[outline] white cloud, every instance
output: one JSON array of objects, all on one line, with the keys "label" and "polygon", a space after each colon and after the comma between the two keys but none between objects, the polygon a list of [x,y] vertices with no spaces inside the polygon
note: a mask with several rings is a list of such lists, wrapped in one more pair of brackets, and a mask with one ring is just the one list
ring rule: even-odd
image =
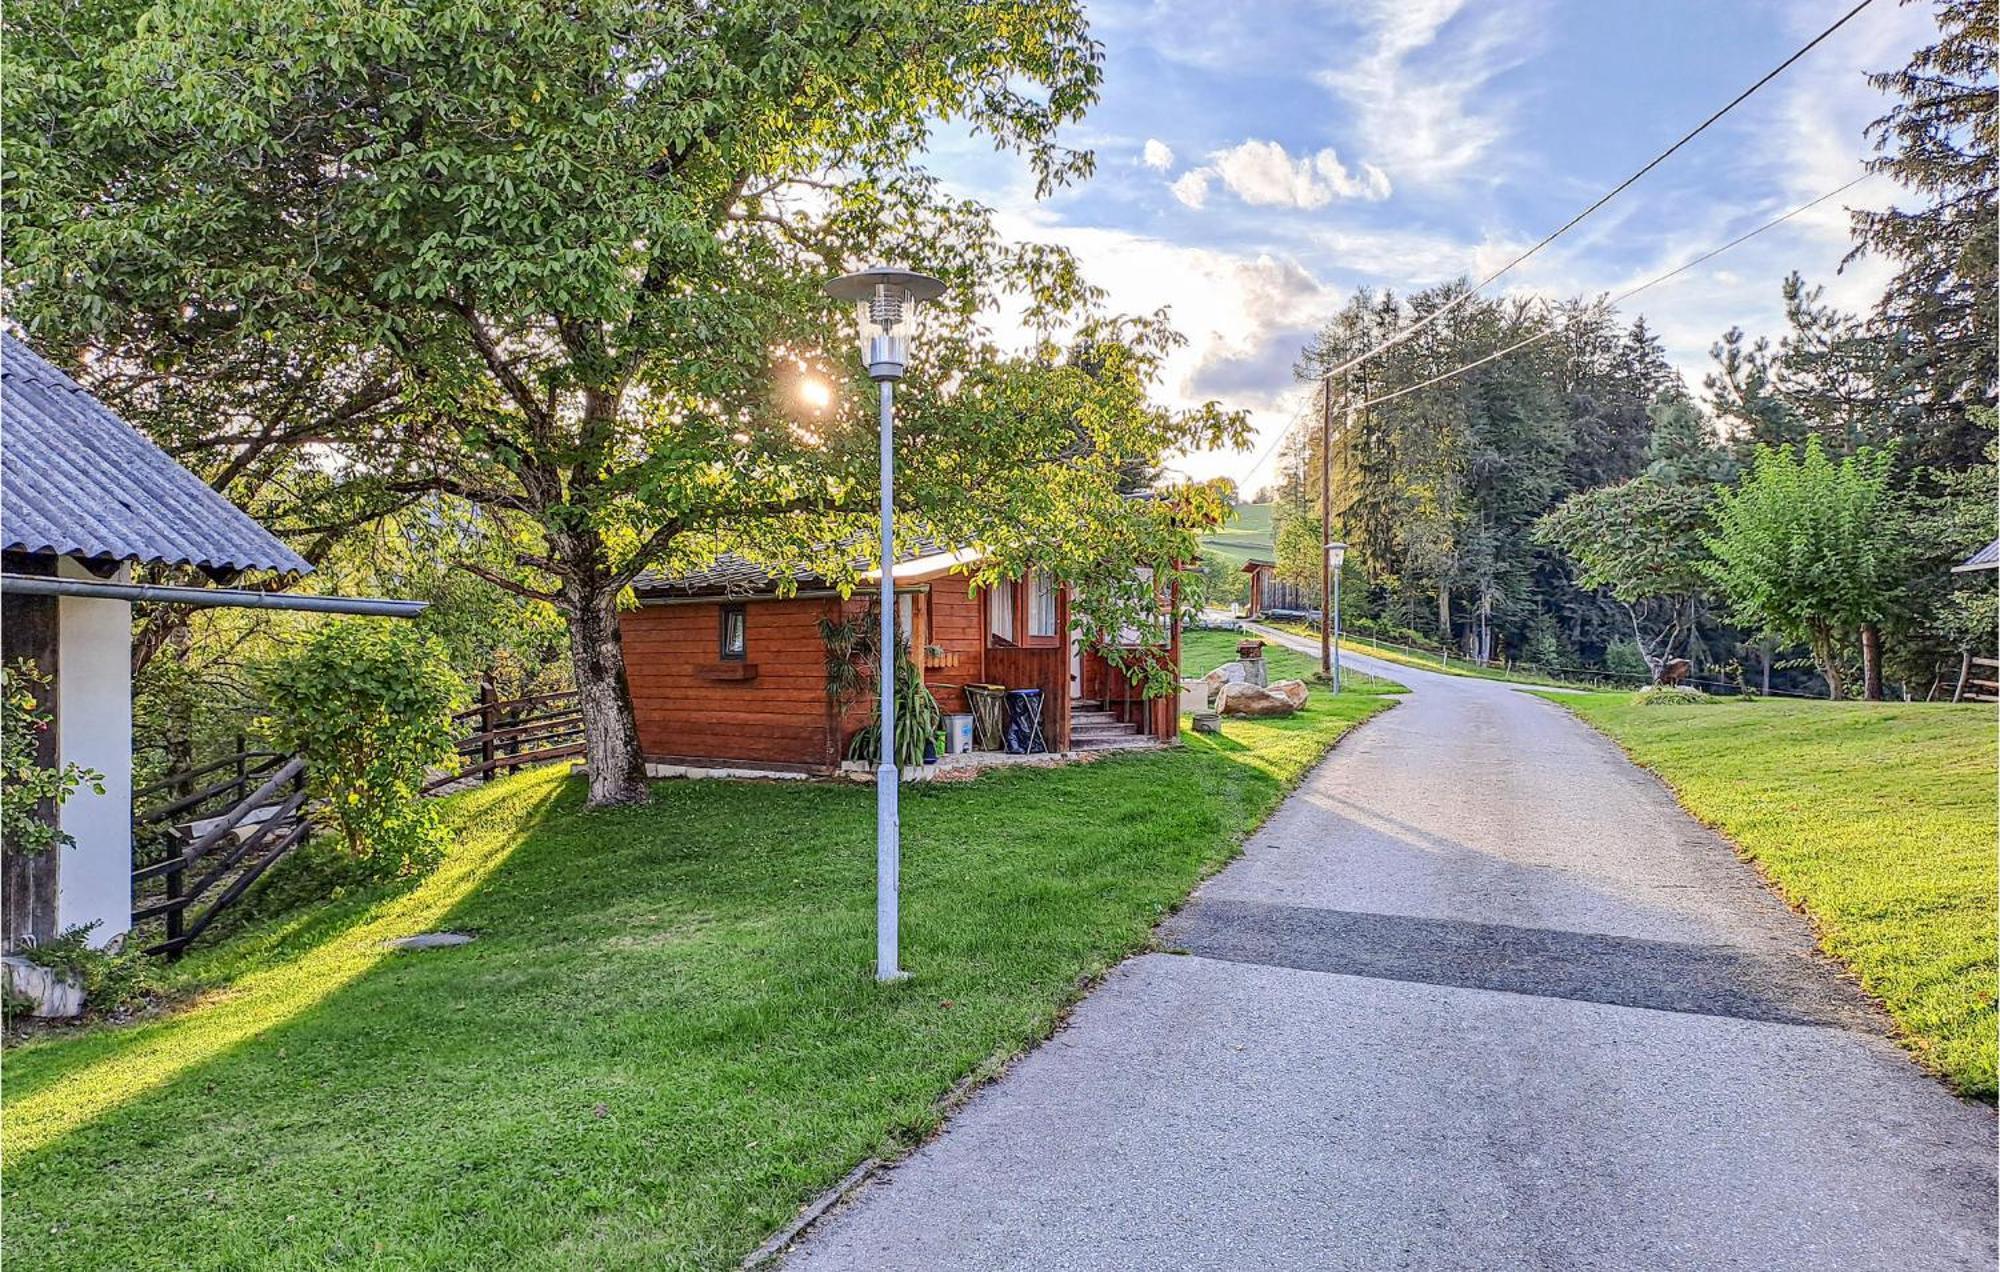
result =
[{"label": "white cloud", "polygon": [[[1343,99],[1354,112],[1355,134],[1369,137],[1383,165],[1401,181],[1417,185],[1446,183],[1473,169],[1505,134],[1506,104],[1491,97],[1490,81],[1523,58],[1528,35],[1522,14],[1497,4],[1469,5],[1466,0],[1367,0],[1359,16],[1367,33],[1357,60],[1319,72],[1314,79]],[[1445,27],[1464,14],[1447,40],[1440,41]]]},{"label": "white cloud", "polygon": [[1279,142],[1251,139],[1212,154],[1208,165],[1188,172],[1173,184],[1173,191],[1183,204],[1198,208],[1204,206],[1210,180],[1218,180],[1246,204],[1311,209],[1325,206],[1336,198],[1375,201],[1388,197],[1391,182],[1381,168],[1366,162],[1351,170],[1330,147],[1294,159]]},{"label": "white cloud", "polygon": [[1148,167],[1163,172],[1171,170],[1175,158],[1173,150],[1165,143],[1157,139],[1148,138],[1143,145],[1142,162]]},{"label": "white cloud", "polygon": [[1191,208],[1199,209],[1205,206],[1212,173],[1208,168],[1196,168],[1185,173],[1171,184],[1170,190],[1180,202]]}]

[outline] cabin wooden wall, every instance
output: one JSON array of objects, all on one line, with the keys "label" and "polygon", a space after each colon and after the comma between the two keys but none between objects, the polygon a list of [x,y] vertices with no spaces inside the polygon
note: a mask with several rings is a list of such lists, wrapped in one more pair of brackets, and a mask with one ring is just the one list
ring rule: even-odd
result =
[{"label": "cabin wooden wall", "polygon": [[826,770],[838,766],[840,731],[825,689],[824,648],[817,626],[819,619],[839,612],[839,601],[820,598],[745,601],[746,659],[736,664],[720,659],[720,602],[647,605],[621,615],[621,633],[642,751],[651,760],[667,762],[736,761],[768,766]]},{"label": "cabin wooden wall", "polygon": [[961,578],[943,578],[932,583],[927,597],[928,643],[945,650],[949,666],[926,667],[925,680],[944,713],[962,713],[970,710],[961,687],[966,684],[986,683],[986,627],[985,598]]}]

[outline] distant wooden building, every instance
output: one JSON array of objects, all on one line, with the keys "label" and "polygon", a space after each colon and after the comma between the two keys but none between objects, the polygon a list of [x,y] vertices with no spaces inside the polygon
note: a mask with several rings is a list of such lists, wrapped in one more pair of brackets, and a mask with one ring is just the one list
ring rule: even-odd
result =
[{"label": "distant wooden building", "polygon": [[[819,625],[868,613],[869,596],[843,597],[824,580],[803,572],[788,579],[793,594],[780,597],[777,578],[738,557],[724,556],[711,569],[679,577],[644,575],[633,585],[641,606],[619,616],[629,681],[643,753],[651,764],[825,773],[838,769],[854,733],[873,719],[872,697],[839,712],[827,692],[827,652]],[[1071,588],[1043,572],[980,590],[968,578],[981,559],[975,551],[933,548],[905,555],[893,568],[901,622],[929,689],[945,713],[968,712],[965,685],[992,684],[1041,690],[1046,742],[1053,752],[1160,743],[1178,736],[1177,701],[1171,696],[1149,698],[1102,653],[1088,648],[1071,624]],[[1179,625],[1174,618],[1168,643],[1149,652],[1179,667]]]}]

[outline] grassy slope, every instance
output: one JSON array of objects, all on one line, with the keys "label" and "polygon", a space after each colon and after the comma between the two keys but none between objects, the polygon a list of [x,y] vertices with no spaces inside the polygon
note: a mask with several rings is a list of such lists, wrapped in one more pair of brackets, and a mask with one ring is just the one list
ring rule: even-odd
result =
[{"label": "grassy slope", "polygon": [[1272,504],[1248,504],[1236,506],[1226,527],[1202,538],[1204,548],[1238,565],[1254,557],[1269,560],[1273,554],[1271,518]]},{"label": "grassy slope", "polygon": [[[1146,945],[1152,925],[1237,844],[1340,733],[1388,704],[1354,692],[1283,721],[1231,721],[1222,738],[1191,736],[1182,750],[909,789],[904,798],[906,959],[916,978],[888,989],[872,982],[874,793],[865,786],[664,782],[648,808],[590,813],[559,769],[522,774],[456,800],[457,845],[440,871],[401,896],[355,896],[244,934],[189,961],[228,989],[173,1017],[31,1042],[5,1057],[7,1254],[27,1268],[225,1268],[355,1263],[409,1267],[727,1267],[863,1158],[921,1138],[952,1084],[1043,1037],[1086,979]],[[477,932],[473,945],[423,953],[385,954],[383,938],[435,927]],[[1198,670],[1229,658],[1229,634],[1191,633],[1187,666]]]},{"label": "grassy slope", "polygon": [[1684,707],[1638,707],[1624,694],[1550,695],[1620,742],[1638,762],[1662,774],[1692,813],[1727,834],[1753,858],[1787,898],[1813,916],[1827,951],[1847,963],[1901,1024],[1912,1051],[1964,1093],[1990,1100],[1995,1096],[1996,881],[1995,722],[1991,707],[1759,701]]}]

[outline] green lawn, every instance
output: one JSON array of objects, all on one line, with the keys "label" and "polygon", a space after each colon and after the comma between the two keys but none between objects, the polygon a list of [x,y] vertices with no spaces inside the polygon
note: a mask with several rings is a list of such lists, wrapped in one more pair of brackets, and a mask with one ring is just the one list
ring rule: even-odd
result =
[{"label": "green lawn", "polygon": [[1996,887],[1995,714],[1992,707],[1761,701],[1675,707],[1638,707],[1624,694],[1548,695],[1615,739],[1640,763],[1664,776],[1690,811],[1738,843],[1789,900],[1813,917],[1825,951],[1845,962],[1894,1015],[1912,1052],[1964,1094],[1993,1101],[1996,1090]]},{"label": "green lawn", "polygon": [[1274,553],[1271,522],[1272,504],[1247,504],[1235,506],[1228,522],[1223,528],[1203,537],[1202,542],[1204,548],[1238,566],[1253,557],[1270,560]]},{"label": "green lawn", "polygon": [[[886,989],[873,982],[873,791],[863,786],[796,783],[662,782],[648,808],[588,813],[560,767],[519,775],[453,801],[456,846],[438,872],[402,893],[356,895],[249,930],[182,965],[217,986],[209,998],[167,1018],[32,1040],[4,1057],[6,1254],[23,1268],[474,1267],[728,1267],[863,1158],[912,1144],[935,1125],[940,1096],[1046,1035],[1086,981],[1147,944],[1152,926],[1220,863],[1337,736],[1391,701],[1363,692],[1316,698],[1292,720],[1230,721],[1222,737],[1190,736],[1184,749],[911,788],[904,797],[905,960],[915,979]],[[440,927],[476,932],[473,945],[420,953],[385,953],[384,938]],[[1191,633],[1190,670],[1225,660],[1233,636]]]}]

